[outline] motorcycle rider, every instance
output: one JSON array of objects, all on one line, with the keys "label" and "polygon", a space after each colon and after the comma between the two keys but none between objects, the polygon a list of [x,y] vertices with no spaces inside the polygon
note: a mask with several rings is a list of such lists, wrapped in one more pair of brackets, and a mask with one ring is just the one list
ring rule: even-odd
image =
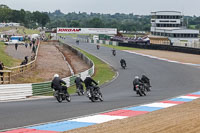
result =
[{"label": "motorcycle rider", "polygon": [[76,44],[78,45],[79,44],[79,40],[76,40]]},{"label": "motorcycle rider", "polygon": [[112,53],[115,57],[116,54],[116,51],[113,47],[112,52]]},{"label": "motorcycle rider", "polygon": [[141,79],[140,80],[139,76],[135,76],[135,79],[133,81],[133,90],[136,91],[136,85],[140,85],[138,86],[143,85],[143,83]]},{"label": "motorcycle rider", "polygon": [[150,84],[150,79],[146,76],[144,75],[143,74],[141,79],[144,84],[144,86],[147,91],[152,91],[150,89],[151,85]]},{"label": "motorcycle rider", "polygon": [[121,65],[122,67],[124,63],[125,67],[126,67],[126,63],[125,59],[121,58],[123,59],[120,60]]},{"label": "motorcycle rider", "polygon": [[150,82],[150,80],[147,76],[143,75],[142,75],[141,80],[144,82],[142,83],[146,83],[150,86],[148,87],[151,87]]},{"label": "motorcycle rider", "polygon": [[80,75],[76,77],[74,83],[75,81],[77,92],[80,90],[78,90],[80,85],[81,89],[83,89],[83,84],[82,86],[83,81],[80,76]]},{"label": "motorcycle rider", "polygon": [[88,75],[84,81],[87,93],[88,95],[89,93],[93,94],[93,89],[95,89],[93,84],[92,83],[96,84],[97,85],[99,84]]},{"label": "motorcycle rider", "polygon": [[54,79],[52,80],[51,87],[52,88],[56,91],[60,92],[64,92],[64,94],[68,96],[69,95],[67,91],[67,87],[66,86],[62,86],[62,84],[66,85],[66,82],[61,79],[60,78],[58,74],[54,74]]}]

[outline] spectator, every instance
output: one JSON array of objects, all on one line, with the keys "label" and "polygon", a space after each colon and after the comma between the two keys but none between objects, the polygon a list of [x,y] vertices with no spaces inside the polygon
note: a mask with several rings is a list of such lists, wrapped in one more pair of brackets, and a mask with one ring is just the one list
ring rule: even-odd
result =
[{"label": "spectator", "polygon": [[18,43],[15,43],[15,48],[17,51],[18,45]]},{"label": "spectator", "polygon": [[29,43],[30,49],[32,46],[32,42]]},{"label": "spectator", "polygon": [[36,48],[35,45],[33,45],[32,50],[32,51],[35,55],[36,52]]},{"label": "spectator", "polygon": [[26,43],[24,44],[27,49],[28,45],[28,44]]},{"label": "spectator", "polygon": [[[1,80],[2,84],[4,82],[3,77],[3,72],[0,72]],[[4,65],[0,60],[0,70],[3,70]]]},{"label": "spectator", "polygon": [[25,56],[25,60],[24,58],[26,65],[28,62],[28,56]]}]

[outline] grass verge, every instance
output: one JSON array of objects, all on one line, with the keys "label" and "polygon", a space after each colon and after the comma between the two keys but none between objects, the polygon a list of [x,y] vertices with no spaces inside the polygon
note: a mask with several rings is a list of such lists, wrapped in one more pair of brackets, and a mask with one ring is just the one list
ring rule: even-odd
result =
[{"label": "grass verge", "polygon": [[20,63],[20,60],[15,59],[8,55],[7,54],[5,51],[6,45],[2,42],[0,42],[0,61],[2,61],[3,62],[5,66],[11,67],[15,66],[15,65]]}]

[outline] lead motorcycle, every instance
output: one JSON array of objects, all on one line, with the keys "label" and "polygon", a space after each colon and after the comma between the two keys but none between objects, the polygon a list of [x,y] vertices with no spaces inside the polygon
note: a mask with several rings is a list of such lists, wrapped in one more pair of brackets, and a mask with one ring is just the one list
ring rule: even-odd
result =
[{"label": "lead motorcycle", "polygon": [[100,92],[100,87],[96,85],[93,85],[91,89],[93,89],[93,91],[88,91],[87,94],[88,98],[93,102],[100,100],[102,102],[103,101],[103,97],[101,91]]}]

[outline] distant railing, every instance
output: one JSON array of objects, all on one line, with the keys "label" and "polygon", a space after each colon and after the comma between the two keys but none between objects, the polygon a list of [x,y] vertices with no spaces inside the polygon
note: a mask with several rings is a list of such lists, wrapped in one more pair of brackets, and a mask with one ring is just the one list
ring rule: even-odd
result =
[{"label": "distant railing", "polygon": [[[37,56],[40,43],[40,42],[38,39],[36,42],[36,52],[34,56],[35,57],[32,57],[31,61],[32,59],[32,61],[24,65],[22,65],[14,67],[7,67],[5,66],[3,71],[10,71],[9,78],[11,79],[13,76],[16,76],[20,74],[24,74],[24,73],[33,69],[34,67],[35,69],[36,64]],[[4,84],[8,82],[3,82]],[[10,84],[10,80],[11,81],[10,79],[9,84]],[[4,76],[3,79],[5,78]]]},{"label": "distant railing", "polygon": [[10,84],[11,82],[11,71],[7,70],[0,70],[0,73],[3,73],[1,74],[0,75],[0,84]]}]

